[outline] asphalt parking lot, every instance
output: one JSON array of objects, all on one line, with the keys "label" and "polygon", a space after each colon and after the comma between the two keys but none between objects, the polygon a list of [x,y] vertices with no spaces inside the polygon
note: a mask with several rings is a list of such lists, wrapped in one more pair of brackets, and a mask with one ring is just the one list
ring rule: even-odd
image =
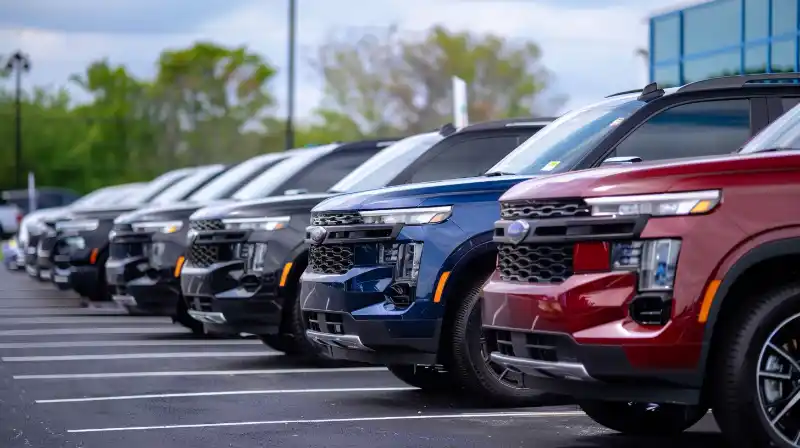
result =
[{"label": "asphalt parking lot", "polygon": [[10,273],[0,267],[0,445],[6,448],[97,447],[142,448],[215,447],[371,447],[529,447],[546,448],[672,446],[687,448],[724,446],[710,415],[682,437],[655,441],[627,438],[598,427],[571,405],[520,409],[496,409],[475,407],[449,398],[426,397],[397,380],[382,368],[355,366],[324,366],[299,364],[269,350],[253,339],[197,339],[165,318],[125,316],[115,309],[81,309],[76,298],[18,273]]}]

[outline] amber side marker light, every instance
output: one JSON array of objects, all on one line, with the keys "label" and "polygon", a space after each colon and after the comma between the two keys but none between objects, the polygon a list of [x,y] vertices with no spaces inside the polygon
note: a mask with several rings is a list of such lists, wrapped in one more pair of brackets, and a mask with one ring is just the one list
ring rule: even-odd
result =
[{"label": "amber side marker light", "polygon": [[708,200],[701,200],[691,209],[690,214],[696,214],[705,213],[709,211],[714,208],[715,202]]},{"label": "amber side marker light", "polygon": [[703,299],[700,311],[698,318],[698,322],[703,323],[707,322],[712,304],[721,282],[720,280],[712,280],[706,289]]},{"label": "amber side marker light", "polygon": [[98,250],[96,247],[94,250],[93,248],[90,254],[90,264],[94,265],[96,263],[98,256]]},{"label": "amber side marker light", "polygon": [[280,287],[284,287],[287,281],[288,277],[289,274],[293,264],[292,262],[287,262],[289,263],[286,263],[282,271],[282,272],[279,284]]},{"label": "amber side marker light", "polygon": [[174,270],[174,277],[177,278],[179,277],[182,270],[182,268],[185,262],[185,258],[184,256],[180,256],[177,261],[176,266]]},{"label": "amber side marker light", "polygon": [[446,271],[441,274],[435,293],[433,300],[434,303],[440,303],[441,299],[446,283],[451,273],[450,271]]}]

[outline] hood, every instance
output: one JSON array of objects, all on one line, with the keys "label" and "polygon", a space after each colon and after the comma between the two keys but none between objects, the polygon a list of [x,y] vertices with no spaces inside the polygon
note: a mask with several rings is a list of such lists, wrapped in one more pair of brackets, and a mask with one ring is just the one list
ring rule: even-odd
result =
[{"label": "hood", "polygon": [[531,178],[533,176],[498,176],[488,177],[483,177],[466,178],[444,181],[419,183],[385,188],[337,196],[325,201],[314,208],[314,212],[325,211],[370,210],[392,208],[410,208],[422,206],[450,205],[461,201],[457,197],[469,196],[471,200],[481,200],[480,195],[485,192],[495,199],[498,191],[504,191],[520,182]]},{"label": "hood", "polygon": [[243,218],[290,215],[294,213],[308,212],[321,201],[332,196],[332,194],[307,194],[271,197],[257,200],[235,202],[230,204],[216,205],[200,209],[189,218],[195,220],[233,218]]},{"label": "hood", "polygon": [[67,207],[53,207],[51,208],[39,209],[24,216],[21,225],[25,226],[35,221],[39,221],[46,222],[58,219],[60,217],[67,215],[69,208]]},{"label": "hood", "polygon": [[647,194],[715,188],[709,185],[708,176],[718,176],[737,173],[793,170],[800,169],[800,154],[788,152],[772,152],[759,154],[714,156],[668,161],[604,167],[554,175],[532,180],[518,184],[503,195],[499,200],[508,201],[535,199],[568,198]]},{"label": "hood", "polygon": [[135,222],[178,220],[187,220],[193,213],[202,208],[210,206],[216,206],[227,205],[237,202],[231,199],[211,201],[183,201],[168,205],[160,205],[146,206],[133,211],[119,215],[116,219],[115,223],[129,224]]},{"label": "hood", "polygon": [[104,220],[113,219],[124,213],[132,211],[144,206],[148,204],[132,204],[130,205],[112,205],[89,207],[71,208],[71,218],[76,219],[95,219]]}]

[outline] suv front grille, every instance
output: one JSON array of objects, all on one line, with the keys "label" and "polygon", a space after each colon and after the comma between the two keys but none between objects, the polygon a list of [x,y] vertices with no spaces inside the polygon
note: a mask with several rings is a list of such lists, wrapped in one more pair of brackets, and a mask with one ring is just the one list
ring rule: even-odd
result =
[{"label": "suv front grille", "polygon": [[203,231],[224,230],[224,225],[221,219],[213,219],[211,220],[196,220],[190,222],[190,229],[198,231]]},{"label": "suv front grille", "polygon": [[325,274],[343,274],[349,271],[354,265],[354,251],[352,247],[344,245],[312,245],[309,250],[309,265],[311,272]]},{"label": "suv front grille", "polygon": [[581,200],[526,200],[528,201],[506,202],[501,203],[501,215],[502,219],[512,220],[521,219],[547,219],[577,217],[586,217],[591,216],[591,208]]},{"label": "suv front grille", "polygon": [[187,261],[190,265],[195,267],[206,268],[219,261],[219,245],[206,245],[194,244],[189,248]]},{"label": "suv front grille", "polygon": [[313,213],[311,220],[311,225],[316,226],[325,226],[348,225],[364,224],[364,221],[360,214],[352,212],[342,212],[340,213]]},{"label": "suv front grille", "polygon": [[501,278],[506,281],[511,281],[533,283],[561,283],[573,274],[573,252],[574,244],[569,243],[565,244],[522,244],[518,245],[502,244],[498,245],[498,264]]},{"label": "suv front grille", "polygon": [[149,253],[149,243],[111,243],[109,247],[109,258],[116,259],[123,259],[131,257],[147,256]]}]

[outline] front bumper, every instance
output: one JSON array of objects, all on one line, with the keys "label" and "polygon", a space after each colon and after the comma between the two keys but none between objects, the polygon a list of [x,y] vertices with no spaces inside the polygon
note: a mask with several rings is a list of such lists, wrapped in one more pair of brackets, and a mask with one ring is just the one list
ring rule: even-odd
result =
[{"label": "front bumper", "polygon": [[664,326],[641,326],[628,317],[628,307],[636,292],[636,273],[625,272],[573,275],[561,284],[540,284],[503,281],[496,271],[483,290],[483,326],[493,361],[514,371],[523,372],[526,386],[574,396],[578,398],[696,404],[699,400],[700,385],[697,381],[695,366],[698,344],[682,342],[680,329],[671,322]]},{"label": "front bumper", "polygon": [[[326,274],[314,272],[311,267],[303,274],[300,297],[308,337],[327,357],[376,364],[407,364],[432,365],[439,361],[437,356],[444,312],[444,303],[433,302],[434,289],[451,253],[463,241],[464,233],[454,222],[448,221],[441,224],[429,226],[408,226],[392,230],[386,239],[351,240],[354,253],[354,266],[342,274]],[[398,302],[396,284],[406,282],[398,279],[395,264],[378,264],[378,245],[393,245],[423,243],[417,279],[408,291],[409,303]],[[347,228],[355,232],[362,231],[364,226],[354,226]],[[338,228],[328,228],[330,233],[341,232]]]},{"label": "front bumper", "polygon": [[210,331],[224,333],[248,333],[260,335],[275,334],[279,333],[282,319],[282,298],[279,293],[278,282],[281,272],[278,268],[260,275],[245,274],[244,263],[240,261],[232,262],[220,263],[204,268],[185,266],[180,275],[180,288],[190,314],[193,318],[207,324]]},{"label": "front bumper", "polygon": [[87,297],[105,296],[96,294],[103,284],[103,270],[101,266],[92,262],[92,246],[88,246],[84,237],[77,235],[59,235],[54,245],[51,253],[53,282],[61,289],[72,289],[82,296]]}]

